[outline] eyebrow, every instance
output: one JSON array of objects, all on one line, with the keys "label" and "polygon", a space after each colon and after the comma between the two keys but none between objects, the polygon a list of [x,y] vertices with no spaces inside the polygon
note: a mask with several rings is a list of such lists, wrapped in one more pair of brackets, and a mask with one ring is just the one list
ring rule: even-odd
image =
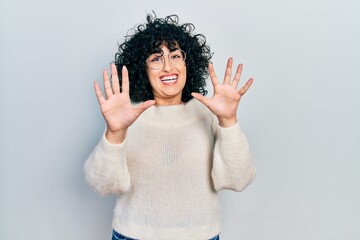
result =
[{"label": "eyebrow", "polygon": [[[164,51],[160,50],[162,51],[155,51],[151,53],[150,54],[150,55],[155,54],[161,54],[161,56],[164,55]],[[170,51],[170,53],[176,51],[177,50],[181,50],[178,46],[177,48],[169,49]]]}]

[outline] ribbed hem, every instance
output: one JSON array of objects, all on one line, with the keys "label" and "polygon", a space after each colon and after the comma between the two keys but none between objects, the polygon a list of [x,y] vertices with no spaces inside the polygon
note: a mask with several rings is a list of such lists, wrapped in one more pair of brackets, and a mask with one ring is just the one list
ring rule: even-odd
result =
[{"label": "ribbed hem", "polygon": [[142,240],[207,240],[221,233],[221,226],[220,222],[216,222],[212,224],[204,226],[199,227],[185,228],[155,228],[155,227],[139,225],[135,223],[127,222],[120,222],[115,219],[113,223],[113,228],[118,232],[126,236],[137,239]]}]

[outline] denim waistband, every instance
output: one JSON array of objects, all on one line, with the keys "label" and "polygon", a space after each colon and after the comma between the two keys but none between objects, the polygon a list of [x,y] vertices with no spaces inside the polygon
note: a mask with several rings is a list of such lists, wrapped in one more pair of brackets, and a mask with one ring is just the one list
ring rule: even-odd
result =
[{"label": "denim waistband", "polygon": [[[112,240],[138,240],[136,239],[132,239],[134,238],[127,237],[119,233],[114,230],[113,229]],[[216,236],[208,240],[220,240],[220,239],[219,235]]]}]

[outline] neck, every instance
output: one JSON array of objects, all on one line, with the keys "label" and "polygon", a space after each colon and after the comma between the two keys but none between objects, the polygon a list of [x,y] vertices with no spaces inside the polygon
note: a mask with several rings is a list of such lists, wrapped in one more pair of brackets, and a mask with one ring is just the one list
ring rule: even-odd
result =
[{"label": "neck", "polygon": [[163,99],[157,98],[155,96],[154,101],[155,99],[155,105],[158,106],[162,106],[179,105],[184,103],[181,101],[181,97],[179,98],[164,99],[162,98]]}]

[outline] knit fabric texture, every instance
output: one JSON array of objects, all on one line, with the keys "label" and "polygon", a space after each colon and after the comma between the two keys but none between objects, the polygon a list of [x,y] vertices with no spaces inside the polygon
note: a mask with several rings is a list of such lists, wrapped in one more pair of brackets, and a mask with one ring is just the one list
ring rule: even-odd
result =
[{"label": "knit fabric texture", "polygon": [[107,141],[104,134],[85,164],[85,175],[88,182],[101,195],[116,194],[117,198],[113,220],[113,228],[118,232],[135,239],[165,240],[201,240],[210,239],[221,232],[221,209],[218,192],[223,189],[230,189],[236,191],[241,191],[249,185],[255,176],[255,170],[251,157],[247,140],[238,123],[232,127],[226,128],[220,127],[216,116],[212,113],[201,103],[194,99],[185,104],[168,106],[152,106],[143,113],[128,130],[125,141],[120,144],[112,144]]}]

